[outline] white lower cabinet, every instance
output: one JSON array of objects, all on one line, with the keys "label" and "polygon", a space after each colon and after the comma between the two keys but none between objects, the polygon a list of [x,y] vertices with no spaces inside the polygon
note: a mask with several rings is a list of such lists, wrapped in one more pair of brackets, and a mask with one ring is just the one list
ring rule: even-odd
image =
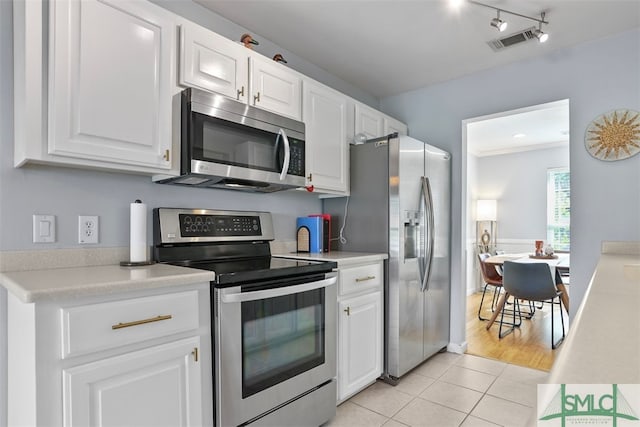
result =
[{"label": "white lower cabinet", "polygon": [[51,426],[200,426],[213,424],[213,401],[209,283],[150,291],[142,291],[81,298],[70,298],[26,304],[8,293],[8,425]]},{"label": "white lower cabinet", "polygon": [[339,310],[338,331],[338,402],[343,401],[375,381],[383,372],[383,266],[381,261],[376,263],[344,268],[339,267],[340,281],[338,303]]},{"label": "white lower cabinet", "polygon": [[86,426],[91,425],[107,427],[128,425],[143,426],[197,426],[202,424],[200,382],[200,366],[198,362],[200,345],[199,336],[182,340],[70,368],[63,371],[64,393],[64,426]]}]

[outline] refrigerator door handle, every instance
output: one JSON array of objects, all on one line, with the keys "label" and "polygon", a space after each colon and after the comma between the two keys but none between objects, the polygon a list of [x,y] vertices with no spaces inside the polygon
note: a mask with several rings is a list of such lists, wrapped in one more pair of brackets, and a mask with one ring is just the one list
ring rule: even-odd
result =
[{"label": "refrigerator door handle", "polygon": [[426,177],[421,177],[421,190],[424,200],[427,217],[427,236],[425,240],[426,247],[424,252],[426,253],[424,266],[422,270],[425,272],[422,281],[421,291],[424,292],[429,290],[429,284],[432,268],[435,233],[434,231],[435,223],[432,193],[429,179]]}]

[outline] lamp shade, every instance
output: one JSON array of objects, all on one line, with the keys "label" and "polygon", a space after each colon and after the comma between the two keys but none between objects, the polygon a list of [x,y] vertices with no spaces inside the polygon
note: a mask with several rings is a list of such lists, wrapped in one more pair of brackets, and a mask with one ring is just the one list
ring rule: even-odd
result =
[{"label": "lamp shade", "polygon": [[476,221],[497,221],[497,200],[477,200],[476,217]]}]

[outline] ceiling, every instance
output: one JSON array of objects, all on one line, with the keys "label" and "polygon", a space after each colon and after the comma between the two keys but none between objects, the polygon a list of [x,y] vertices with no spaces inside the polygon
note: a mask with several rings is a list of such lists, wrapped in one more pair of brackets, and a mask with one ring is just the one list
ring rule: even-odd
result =
[{"label": "ceiling", "polygon": [[522,109],[497,115],[467,124],[467,149],[469,153],[481,157],[541,149],[546,149],[569,145],[569,100],[562,100],[554,102]]},{"label": "ceiling", "polygon": [[488,24],[497,15],[495,10],[466,2],[456,9],[451,6],[449,0],[344,0],[340,1],[318,0],[193,0],[216,13],[250,30],[257,39],[264,38],[378,98],[397,94],[529,58],[538,57],[586,41],[600,38],[640,26],[640,0],[487,0],[482,2],[502,9],[537,18],[545,10],[548,23],[541,28],[551,36],[546,43],[538,43],[535,39],[495,52],[486,44],[490,40],[536,26],[537,22],[502,12],[501,18],[508,22],[508,28],[502,34]]}]

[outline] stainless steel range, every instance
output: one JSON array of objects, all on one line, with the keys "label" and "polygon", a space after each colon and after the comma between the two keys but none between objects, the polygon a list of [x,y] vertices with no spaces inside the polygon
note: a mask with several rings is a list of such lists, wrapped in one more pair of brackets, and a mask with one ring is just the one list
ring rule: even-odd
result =
[{"label": "stainless steel range", "polygon": [[258,425],[299,426],[317,426],[332,418],[336,410],[336,290],[335,263],[293,260],[271,257],[269,243],[274,238],[271,214],[263,212],[228,211],[197,209],[156,208],[154,212],[154,253],[156,261],[214,271],[215,279],[212,283],[212,327],[215,425],[220,426]]}]

